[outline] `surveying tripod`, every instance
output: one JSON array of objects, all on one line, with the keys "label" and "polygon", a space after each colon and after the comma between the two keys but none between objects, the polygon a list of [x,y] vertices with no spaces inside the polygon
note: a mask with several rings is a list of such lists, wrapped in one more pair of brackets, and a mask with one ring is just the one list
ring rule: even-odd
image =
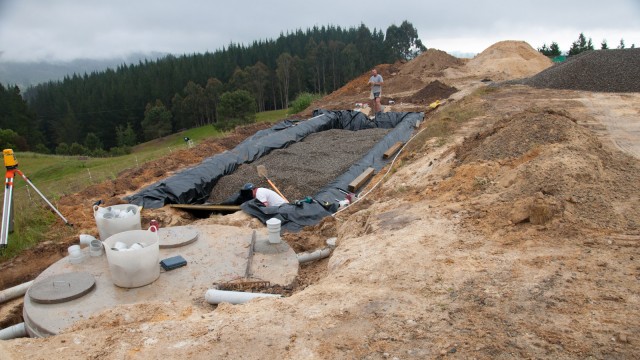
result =
[{"label": "surveying tripod", "polygon": [[56,213],[67,225],[71,225],[67,220],[46,198],[27,177],[23,172],[18,169],[18,163],[15,157],[12,149],[4,149],[3,152],[4,162],[6,169],[6,175],[3,210],[2,217],[2,225],[0,231],[0,248],[6,247],[8,243],[8,234],[13,231],[13,216],[12,212],[13,204],[12,198],[14,179],[16,173],[20,175]]}]

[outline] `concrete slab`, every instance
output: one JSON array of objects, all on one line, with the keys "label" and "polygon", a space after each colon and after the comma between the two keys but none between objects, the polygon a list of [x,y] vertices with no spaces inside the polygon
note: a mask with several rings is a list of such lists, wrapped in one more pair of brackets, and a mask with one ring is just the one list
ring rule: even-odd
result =
[{"label": "concrete slab", "polygon": [[[29,296],[25,295],[23,313],[26,328],[29,335],[33,337],[44,337],[54,335],[78,321],[116,305],[141,303],[151,301],[180,301],[193,302],[194,298],[200,298],[204,306],[211,306],[204,301],[204,293],[216,283],[222,283],[244,279],[249,258],[251,239],[254,230],[222,225],[204,225],[197,226],[173,227],[172,232],[183,230],[190,234],[197,231],[197,240],[180,247],[160,248],[160,260],[181,254],[187,261],[187,265],[170,271],[161,270],[160,277],[153,283],[137,288],[120,288],[113,284],[106,256],[93,257],[88,255],[88,248],[83,249],[84,259],[80,264],[72,264],[67,257],[55,263],[38,276],[34,283],[54,276],[78,272],[88,273],[95,278],[95,286],[86,294],[78,298],[54,304],[43,304],[32,301]],[[289,286],[296,278],[299,264],[295,253],[285,242],[277,245],[277,251],[253,251],[251,270],[252,280],[268,281],[273,285]],[[257,232],[256,244],[263,250],[268,234],[266,228]]]}]

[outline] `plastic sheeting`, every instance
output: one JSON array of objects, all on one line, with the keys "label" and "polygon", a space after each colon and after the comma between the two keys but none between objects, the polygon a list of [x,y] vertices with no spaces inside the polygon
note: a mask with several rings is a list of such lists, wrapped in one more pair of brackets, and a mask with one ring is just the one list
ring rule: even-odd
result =
[{"label": "plastic sheeting", "polygon": [[[349,170],[320,190],[313,198],[321,202],[335,203],[336,199],[344,199],[348,188],[348,184],[370,166],[379,171],[387,162],[383,157],[383,153],[398,141],[405,142],[411,137],[414,128],[424,117],[424,113],[408,112],[399,113],[393,112],[378,114],[373,122],[362,113],[357,111],[338,111],[316,110],[311,119],[299,122],[285,120],[268,129],[259,131],[234,148],[206,159],[196,167],[192,167],[156,183],[125,199],[130,203],[149,208],[158,208],[168,204],[201,204],[206,201],[215,185],[221,177],[230,174],[243,164],[252,162],[276,149],[285,148],[293,143],[300,141],[310,134],[331,129],[341,129],[354,131],[373,128],[382,128],[393,129],[364,156],[350,167]],[[280,212],[277,208],[260,206],[252,201],[243,203],[242,209],[264,222],[275,215],[281,219],[283,228],[292,231],[297,231],[302,227],[315,224],[324,217],[330,215],[335,209],[326,209],[318,203],[306,204],[302,206],[282,205]]]}]

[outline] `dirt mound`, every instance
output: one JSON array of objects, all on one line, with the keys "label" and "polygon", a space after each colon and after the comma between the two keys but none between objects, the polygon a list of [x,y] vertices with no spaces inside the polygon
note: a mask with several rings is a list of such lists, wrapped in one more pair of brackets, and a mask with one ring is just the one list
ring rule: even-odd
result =
[{"label": "dirt mound", "polygon": [[[515,224],[526,222],[541,224],[553,223],[558,231],[600,231],[604,229],[620,233],[640,233],[640,206],[632,201],[640,191],[640,183],[629,180],[629,176],[640,179],[640,162],[628,156],[613,153],[605,149],[601,141],[565,113],[546,109],[531,109],[499,122],[489,131],[469,137],[457,150],[457,156],[463,164],[458,170],[464,175],[477,170],[479,166],[488,170],[475,174],[469,190],[481,190],[490,192],[491,186],[496,186],[496,191],[502,191],[501,198],[492,205],[492,212],[486,216],[495,225],[506,219]],[[490,170],[495,162],[511,168],[498,174],[492,174]],[[459,177],[451,182],[461,182]]]},{"label": "dirt mound", "polygon": [[447,68],[456,67],[464,65],[465,61],[457,58],[443,51],[435,49],[429,49],[403,66],[400,71],[400,75],[409,75],[421,78],[427,76],[433,76],[435,77],[442,76],[442,71]]},{"label": "dirt mound", "polygon": [[491,46],[469,61],[466,66],[470,72],[480,74],[486,74],[493,77],[493,80],[502,80],[522,78],[534,75],[552,65],[552,61],[533,48],[527,43],[523,41],[501,41]]},{"label": "dirt mound", "polygon": [[569,59],[565,62],[547,69],[532,77],[521,82],[523,84],[541,88],[567,89],[606,92],[640,92],[640,49],[615,49],[608,50],[587,51]]},{"label": "dirt mound", "polygon": [[[367,82],[371,76],[370,72],[366,72],[346,84],[337,90],[322,99],[323,102],[330,102],[339,99],[343,97],[366,94],[370,93],[370,86]],[[400,63],[395,64],[381,64],[375,67],[377,71],[383,78],[385,83],[393,76],[390,74],[395,74],[399,71]],[[366,99],[368,95],[364,97]]]},{"label": "dirt mound", "polygon": [[451,87],[437,80],[430,83],[426,86],[413,95],[408,97],[397,99],[400,101],[408,102],[416,104],[423,104],[427,105],[437,100],[443,99],[447,99],[451,95],[459,91],[455,87]]},{"label": "dirt mound", "polygon": [[549,109],[542,110],[536,109],[532,109],[501,121],[491,128],[483,133],[478,133],[467,139],[456,151],[458,158],[465,163],[476,161],[493,161],[517,158],[540,146],[566,141],[575,127],[570,124],[568,115]]}]

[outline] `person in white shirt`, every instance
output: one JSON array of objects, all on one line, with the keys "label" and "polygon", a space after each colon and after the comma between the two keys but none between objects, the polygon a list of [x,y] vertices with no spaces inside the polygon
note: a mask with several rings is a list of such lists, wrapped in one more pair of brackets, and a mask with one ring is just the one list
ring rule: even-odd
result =
[{"label": "person in white shirt", "polygon": [[379,112],[382,110],[381,101],[381,90],[383,82],[382,75],[378,74],[376,69],[372,69],[370,78],[368,82],[371,86],[371,92],[370,99],[372,99],[371,107],[374,112],[374,114]]},{"label": "person in white shirt", "polygon": [[274,191],[266,188],[256,187],[252,183],[248,183],[243,186],[241,191],[246,192],[251,191],[252,198],[256,199],[266,206],[279,206],[288,202]]}]

